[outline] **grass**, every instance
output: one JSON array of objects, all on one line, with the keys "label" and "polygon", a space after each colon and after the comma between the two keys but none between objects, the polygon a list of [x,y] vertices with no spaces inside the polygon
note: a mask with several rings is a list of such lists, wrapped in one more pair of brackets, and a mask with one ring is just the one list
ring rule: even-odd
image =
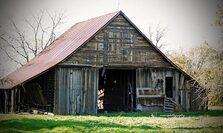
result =
[{"label": "grass", "polygon": [[[8,114],[0,114],[0,132],[212,132],[214,133],[219,132],[223,132],[223,110],[211,110],[207,112],[189,112],[167,113],[149,113],[141,112],[123,113],[125,112],[93,115],[62,116],[60,115],[51,116],[43,115],[30,115]],[[172,117],[164,117],[167,115],[177,115]]]}]

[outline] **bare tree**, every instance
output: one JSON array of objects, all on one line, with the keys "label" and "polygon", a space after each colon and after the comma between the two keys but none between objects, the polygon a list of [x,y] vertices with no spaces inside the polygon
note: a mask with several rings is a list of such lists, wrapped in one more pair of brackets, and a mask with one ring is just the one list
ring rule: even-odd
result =
[{"label": "bare tree", "polygon": [[159,24],[153,27],[151,24],[149,27],[149,32],[148,34],[149,38],[155,46],[159,49],[163,48],[166,44],[165,45],[164,39],[166,34],[167,28],[165,27],[166,28],[161,28]]},{"label": "bare tree", "polygon": [[[208,101],[210,105],[215,105],[222,104],[223,102],[222,100],[223,96],[223,67],[222,69],[223,63],[222,56],[223,51],[219,49],[217,49],[210,47],[208,43],[204,42],[205,43],[201,45],[190,49],[189,51],[184,53],[180,52],[172,53],[171,59],[182,69],[190,75],[197,81],[193,80],[191,82],[196,89],[195,93],[199,97],[197,97],[192,101],[201,100],[203,104],[201,104],[201,106],[205,105],[206,108],[207,103]],[[197,82],[199,82],[199,86]]]},{"label": "bare tree", "polygon": [[220,29],[223,34],[223,4],[219,4],[218,7],[218,9],[216,13],[217,17],[214,24],[217,28],[221,28]]},{"label": "bare tree", "polygon": [[19,28],[19,24],[15,22],[13,18],[9,19],[10,24],[9,29],[10,27],[10,30],[5,32],[0,35],[0,50],[11,60],[21,65],[22,65],[27,62],[38,54],[48,46],[55,40],[57,34],[56,33],[56,29],[61,25],[64,18],[64,13],[61,13],[57,14],[56,11],[53,15],[48,12],[49,11],[43,10],[45,11],[40,11],[40,13],[36,15],[31,15],[31,18],[24,18],[25,29],[23,29]]}]

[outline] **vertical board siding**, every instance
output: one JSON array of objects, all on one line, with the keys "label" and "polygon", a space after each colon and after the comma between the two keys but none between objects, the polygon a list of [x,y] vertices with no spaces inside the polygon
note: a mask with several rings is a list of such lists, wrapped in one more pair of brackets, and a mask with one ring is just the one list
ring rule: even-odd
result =
[{"label": "vertical board siding", "polygon": [[[138,68],[136,71],[136,99],[137,97],[136,104],[137,106],[141,106],[142,107],[141,111],[162,111],[163,109],[163,100],[164,90],[166,89],[163,89],[164,85],[163,84],[165,80],[165,74],[166,70],[150,68]],[[158,81],[159,79],[159,83]]]},{"label": "vertical board siding", "polygon": [[96,114],[97,112],[97,108],[96,104],[97,100],[98,74],[98,70],[94,68],[87,68],[63,67],[59,67],[57,73],[57,84],[56,89],[58,92],[58,98],[54,99],[57,100],[57,101],[55,105],[55,113],[60,114],[72,115],[79,114]]},{"label": "vertical board siding", "polygon": [[[145,108],[145,110],[153,111],[157,111],[158,107],[156,106],[160,106],[164,104],[162,100],[166,95],[165,93],[166,89],[166,85],[165,87],[166,81],[166,77],[172,77],[173,79],[172,84],[173,82],[172,89],[173,100],[177,103],[179,102],[179,97],[180,95],[181,106],[188,111],[190,107],[190,97],[188,94],[190,91],[189,85],[187,85],[188,83],[185,78],[183,74],[180,75],[179,71],[171,69],[145,68],[138,68],[136,72],[136,99],[137,105],[141,104],[142,105],[147,105],[143,107]],[[158,80],[161,80],[160,83],[157,83]]]}]

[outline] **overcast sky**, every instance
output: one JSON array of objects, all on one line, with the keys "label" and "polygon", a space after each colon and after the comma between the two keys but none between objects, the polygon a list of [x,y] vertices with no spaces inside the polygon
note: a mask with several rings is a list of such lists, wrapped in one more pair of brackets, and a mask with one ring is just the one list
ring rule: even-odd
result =
[{"label": "overcast sky", "polygon": [[29,0],[18,3],[16,0],[11,2],[5,2],[1,3],[1,22],[8,16],[13,16],[21,19],[25,16],[36,12],[41,9],[46,9],[50,11],[65,12],[66,17],[66,21],[64,25],[60,28],[60,34],[62,33],[77,22],[81,21],[108,13],[116,11],[121,10],[131,19],[140,30],[146,34],[148,34],[149,26],[151,25],[153,26],[158,24],[162,27],[167,27],[165,42],[168,44],[164,49],[169,51],[181,49],[185,50],[194,46],[199,45],[206,41],[212,46],[218,48],[223,48],[222,38],[223,34],[215,27],[212,25],[216,18],[217,5],[223,2],[223,0],[63,0],[59,1],[53,0],[45,0],[36,2]]}]

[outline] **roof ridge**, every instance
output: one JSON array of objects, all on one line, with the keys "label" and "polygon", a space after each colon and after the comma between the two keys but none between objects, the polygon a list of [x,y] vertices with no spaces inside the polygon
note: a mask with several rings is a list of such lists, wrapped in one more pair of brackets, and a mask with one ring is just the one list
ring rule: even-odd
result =
[{"label": "roof ridge", "polygon": [[112,12],[98,16],[94,17],[81,21],[74,24],[73,26],[77,24],[81,23],[92,20],[98,18],[112,14],[117,14],[123,11],[120,11],[122,10],[118,11]]}]

